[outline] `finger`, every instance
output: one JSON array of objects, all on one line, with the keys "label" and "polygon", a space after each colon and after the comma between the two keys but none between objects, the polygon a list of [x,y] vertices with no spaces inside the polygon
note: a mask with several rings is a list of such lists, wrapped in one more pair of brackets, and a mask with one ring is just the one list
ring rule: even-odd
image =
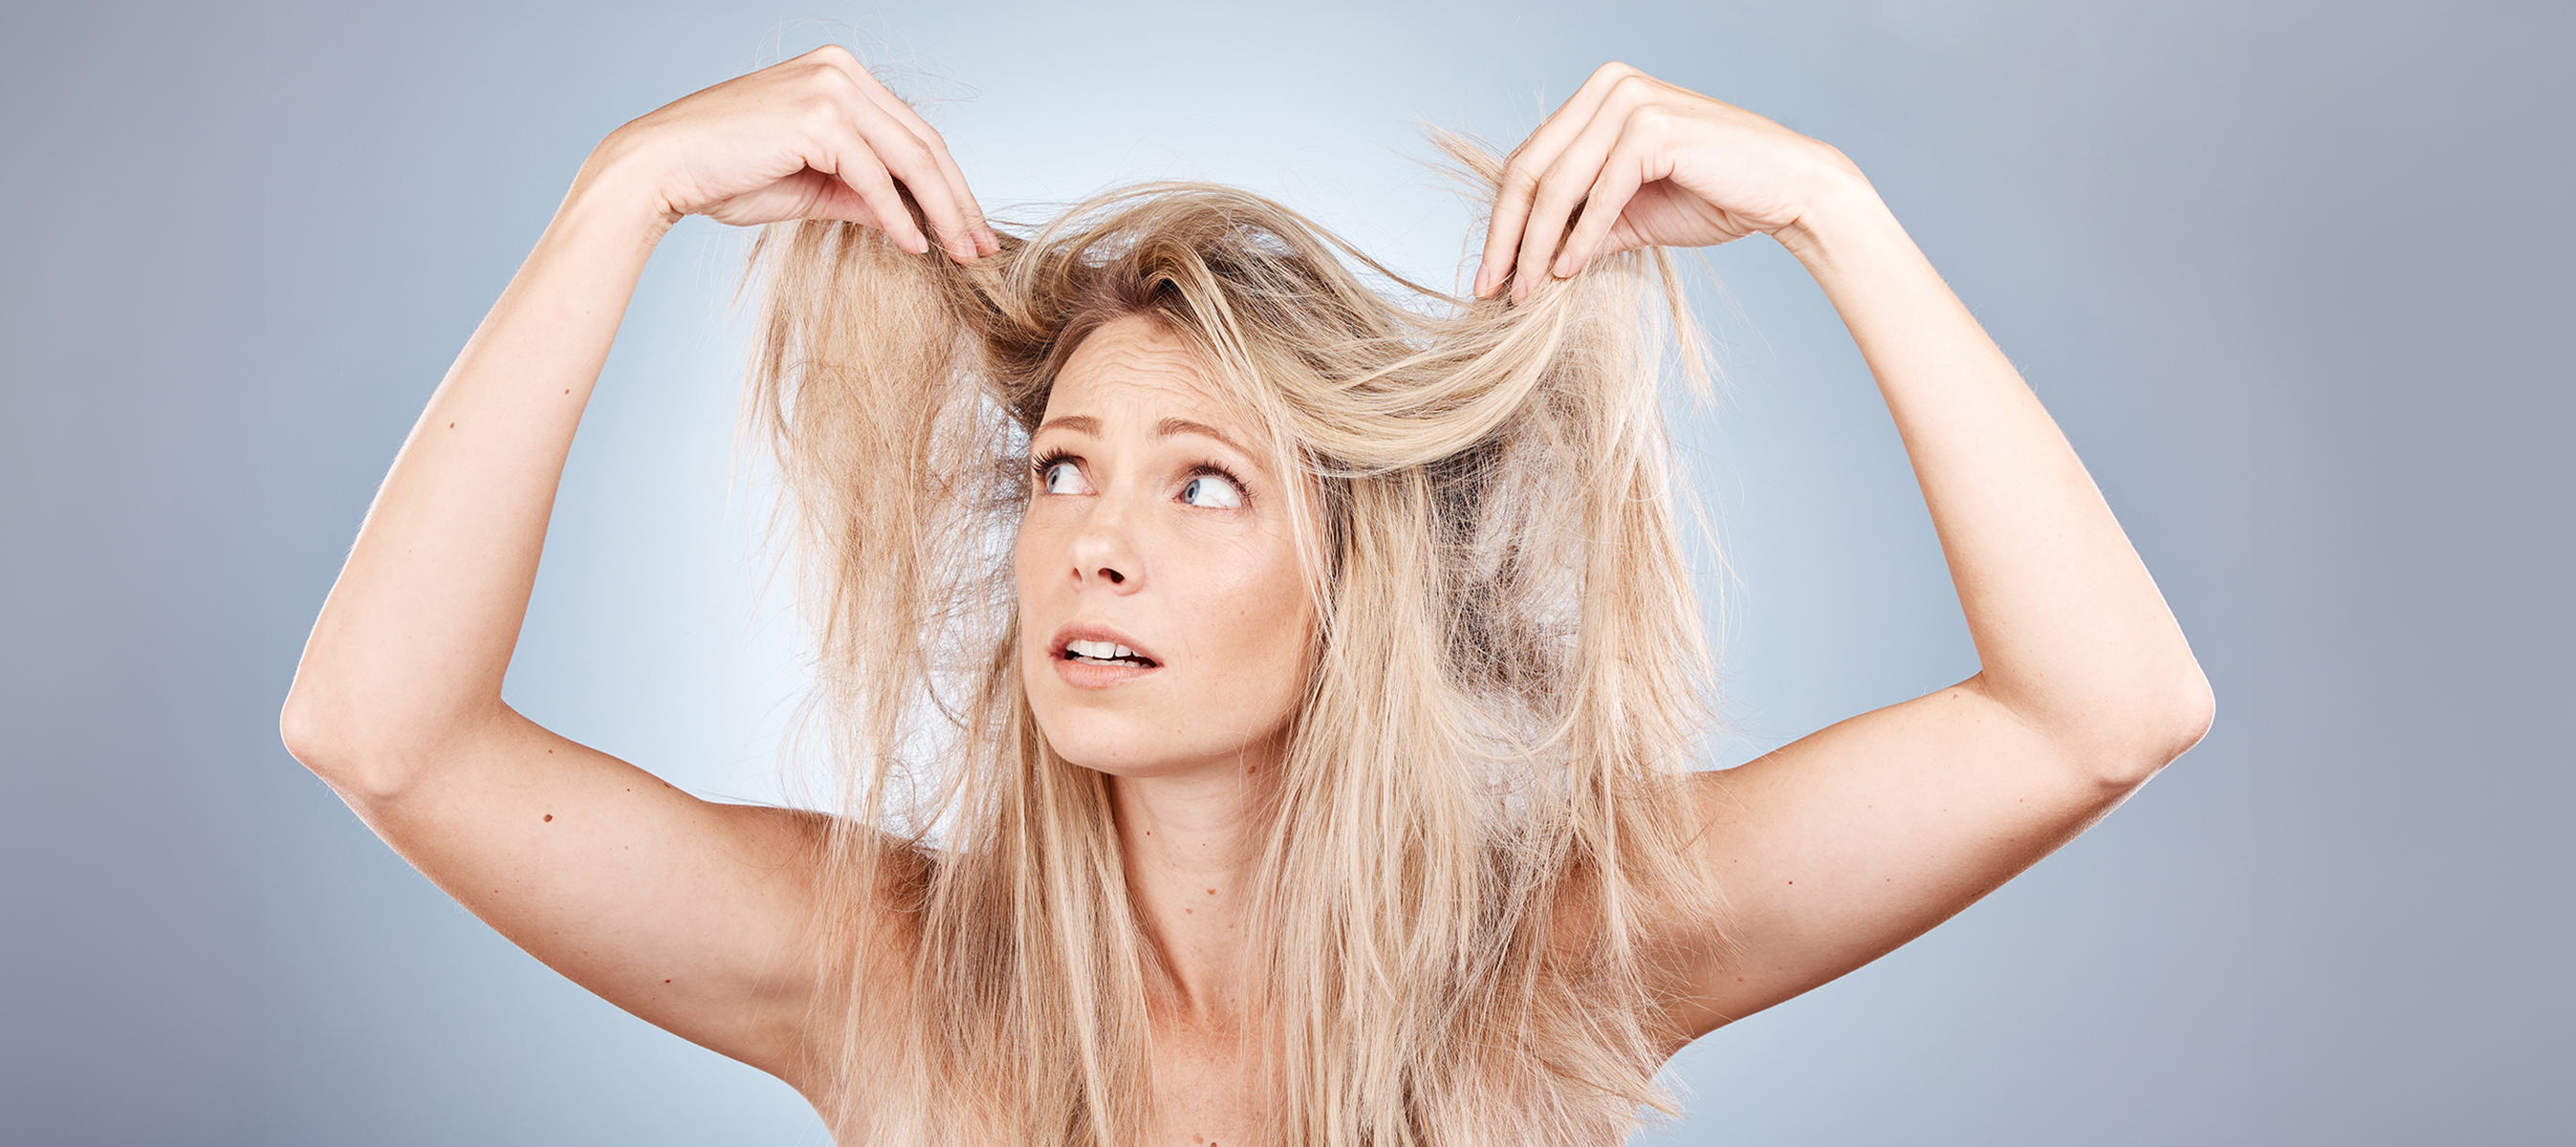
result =
[{"label": "finger", "polygon": [[1582,216],[1565,240],[1563,250],[1550,272],[1560,278],[1579,273],[1601,255],[1628,202],[1644,184],[1659,176],[1650,175],[1647,168],[1652,150],[1651,143],[1633,130],[1624,132],[1606,160],[1596,180],[1585,196]]},{"label": "finger", "polygon": [[1513,266],[1519,240],[1524,232],[1540,175],[1552,167],[1563,150],[1594,117],[1616,83],[1632,70],[1614,63],[1598,69],[1510,156],[1495,206],[1489,218],[1488,233],[1473,293],[1481,298],[1500,286],[1506,271]]},{"label": "finger", "polygon": [[[959,201],[963,194],[950,184],[931,147],[873,97],[884,89],[861,70],[855,78],[850,69],[826,57],[827,65],[819,73],[827,78],[828,97],[842,128],[859,139],[875,161],[871,166],[881,168],[902,182],[942,241],[942,246],[953,258],[971,262],[978,246],[967,229]],[[909,211],[902,213],[910,224]]]},{"label": "finger", "polygon": [[926,253],[931,247],[903,203],[892,174],[864,141],[854,136],[825,157],[825,170],[860,198],[875,216],[880,229],[901,248],[916,254]]},{"label": "finger", "polygon": [[1566,146],[1540,180],[1518,245],[1513,292],[1514,301],[1525,298],[1544,281],[1556,256],[1570,216],[1600,177],[1604,163],[1616,144],[1625,117],[1613,109],[1601,109]]},{"label": "finger", "polygon": [[977,252],[977,241],[969,230],[961,203],[965,196],[950,184],[929,146],[884,111],[870,104],[854,126],[884,167],[908,189],[940,239],[943,250],[961,262],[972,261]]},{"label": "finger", "polygon": [[994,254],[999,250],[998,240],[968,182],[941,135],[908,104],[878,86],[878,93],[871,93],[871,98],[908,129],[929,151],[947,186],[954,194],[974,256]]},{"label": "finger", "polygon": [[[949,152],[943,137],[906,102],[893,93],[844,48],[831,44],[811,54],[819,62],[846,76],[864,101],[905,132],[928,155],[929,166],[937,171],[939,185],[933,188],[926,179],[917,181],[897,167],[897,172],[939,229],[951,254],[964,261],[999,251],[999,244],[960,169]],[[933,196],[945,200],[945,206],[933,206]]]},{"label": "finger", "polygon": [[[873,208],[837,176],[810,167],[782,182],[782,187],[796,205],[785,217],[791,219],[821,219],[851,222],[883,232],[885,226]],[[725,201],[725,206],[741,203],[745,196]]]},{"label": "finger", "polygon": [[1559,154],[1594,116],[1616,78],[1617,65],[1606,65],[1596,72],[1517,149],[1508,160],[1495,207],[1489,219],[1488,234],[1474,292],[1481,297],[1500,287],[1508,269],[1513,266],[1541,176],[1553,166]]},{"label": "finger", "polygon": [[[803,151],[807,167],[830,174],[876,214],[881,230],[903,248],[917,253],[928,250],[928,243],[895,188],[896,175],[937,178],[935,167],[925,162],[926,151],[863,94],[875,81],[852,75],[845,50],[829,46],[799,58],[814,65],[797,79],[817,98],[808,104]],[[914,198],[926,205],[943,197],[931,186],[914,186]]]},{"label": "finger", "polygon": [[1523,166],[1529,145],[1525,142],[1524,149],[1506,165],[1497,199],[1488,221],[1488,232],[1473,290],[1475,297],[1485,297],[1501,286],[1517,252],[1517,243],[1527,221],[1530,203],[1544,165],[1532,159],[1529,166]]}]

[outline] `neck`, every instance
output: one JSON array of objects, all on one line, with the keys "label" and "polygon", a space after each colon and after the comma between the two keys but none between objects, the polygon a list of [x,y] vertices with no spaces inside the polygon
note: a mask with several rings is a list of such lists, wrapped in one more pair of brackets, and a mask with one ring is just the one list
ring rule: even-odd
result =
[{"label": "neck", "polygon": [[1148,970],[1149,1006],[1174,1021],[1205,1029],[1230,1027],[1244,1007],[1245,967],[1251,941],[1249,882],[1261,848],[1260,795],[1276,770],[1275,753],[1262,752],[1187,773],[1150,777],[1109,777],[1129,890],[1148,944],[1154,948],[1159,968]]}]

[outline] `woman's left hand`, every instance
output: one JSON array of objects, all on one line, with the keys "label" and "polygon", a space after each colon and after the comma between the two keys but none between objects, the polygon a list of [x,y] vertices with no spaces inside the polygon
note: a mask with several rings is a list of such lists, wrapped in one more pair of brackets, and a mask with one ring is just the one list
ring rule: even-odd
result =
[{"label": "woman's left hand", "polygon": [[[1822,195],[1866,181],[1838,150],[1742,109],[1662,81],[1621,63],[1604,64],[1510,156],[1474,287],[1477,297],[1488,296],[1510,279],[1514,301],[1524,298],[1547,275],[1570,277],[1600,256],[1646,246],[1707,246],[1791,227]],[[1582,209],[1569,234],[1566,226],[1578,207]]]}]

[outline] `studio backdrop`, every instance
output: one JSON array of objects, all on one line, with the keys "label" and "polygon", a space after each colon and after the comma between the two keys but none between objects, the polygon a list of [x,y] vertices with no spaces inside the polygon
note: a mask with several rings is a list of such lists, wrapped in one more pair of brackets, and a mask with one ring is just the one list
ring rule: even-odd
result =
[{"label": "studio backdrop", "polygon": [[[2570,902],[2570,486],[2568,20],[2564,6],[1955,0],[1756,4],[494,4],[13,5],[0,44],[7,232],[0,356],[0,1144],[821,1144],[820,1123],[787,1087],[625,1016],[512,948],[411,871],[279,747],[274,724],[302,638],[408,425],[604,133],[668,100],[830,40],[852,45],[941,128],[988,208],[1022,221],[1106,187],[1158,177],[1227,181],[1282,199],[1421,282],[1460,284],[1475,213],[1430,166],[1422,122],[1513,144],[1602,62],[1618,59],[1834,143],[1855,159],[2066,428],[2190,634],[2220,700],[2211,736],[2094,831],[1947,925],[1852,976],[1701,1040],[1671,1066],[1689,1116],[1648,1135],[1706,1144],[2563,1144],[2574,1140]],[[654,257],[575,447],[507,698],[529,716],[712,798],[778,800],[777,743],[806,680],[798,631],[762,546],[767,479],[733,444],[748,317],[737,301],[745,236],[693,218]],[[1899,442],[1847,334],[1795,261],[1760,238],[1712,251],[1695,291],[1724,375],[1714,403],[1672,402],[1686,481],[1717,533],[1703,583],[1724,665],[1719,766],[1973,673],[1976,662]]]}]

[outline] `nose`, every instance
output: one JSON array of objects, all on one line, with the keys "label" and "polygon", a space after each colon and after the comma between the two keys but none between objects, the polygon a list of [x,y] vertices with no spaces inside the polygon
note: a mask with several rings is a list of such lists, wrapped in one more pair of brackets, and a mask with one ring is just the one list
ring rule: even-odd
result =
[{"label": "nose", "polygon": [[1144,584],[1144,566],[1125,515],[1113,497],[1102,496],[1092,499],[1093,506],[1073,538],[1069,555],[1075,580],[1084,587],[1099,586],[1121,594],[1134,592]]}]

